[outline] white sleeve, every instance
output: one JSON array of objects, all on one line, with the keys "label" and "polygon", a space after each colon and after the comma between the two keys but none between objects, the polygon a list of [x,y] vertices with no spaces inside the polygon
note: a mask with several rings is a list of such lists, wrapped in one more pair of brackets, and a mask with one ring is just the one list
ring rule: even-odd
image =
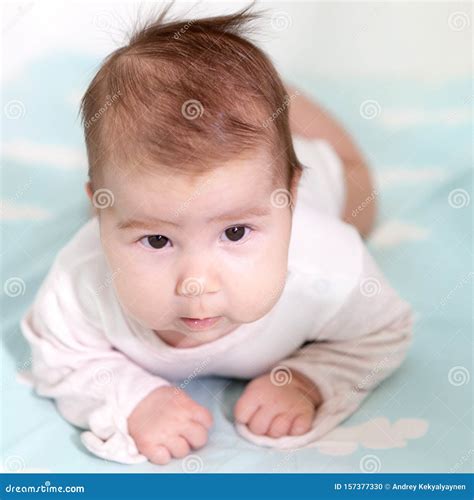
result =
[{"label": "white sleeve", "polygon": [[67,421],[87,431],[81,434],[81,439],[86,448],[94,454],[106,459],[123,463],[138,463],[148,460],[137,449],[134,441],[128,432],[127,419],[136,405],[154,389],[169,384],[166,380],[151,374],[137,365],[111,345],[98,324],[81,310],[75,302],[73,291],[67,285],[67,280],[61,280],[56,273],[51,272],[36,295],[34,302],[21,321],[21,329],[30,345],[32,353],[32,368],[31,379],[38,395],[53,398],[59,411]]},{"label": "white sleeve", "polygon": [[285,436],[278,438],[255,435],[245,426],[238,424],[238,431],[246,438],[260,445],[282,448],[303,446],[320,438],[352,414],[359,406],[364,398],[382,381],[395,371],[401,364],[411,343],[413,320],[412,309],[387,282],[365,246],[361,278],[343,305],[327,324],[307,343],[287,359],[280,361],[277,366],[282,366],[299,371],[313,381],[320,391],[323,402],[317,409],[311,430],[300,436]]}]

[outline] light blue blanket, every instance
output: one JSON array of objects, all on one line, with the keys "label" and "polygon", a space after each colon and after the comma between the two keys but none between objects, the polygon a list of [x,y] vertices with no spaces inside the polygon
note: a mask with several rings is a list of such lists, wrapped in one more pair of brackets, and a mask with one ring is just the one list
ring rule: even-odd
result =
[{"label": "light blue blanket", "polygon": [[2,416],[2,462],[4,471],[99,472],[273,472],[360,472],[469,472],[472,468],[472,212],[471,89],[469,80],[451,81],[436,86],[412,80],[309,80],[305,75],[293,76],[293,83],[307,91],[337,115],[355,137],[371,163],[379,189],[380,210],[377,228],[368,244],[385,273],[404,298],[413,304],[417,319],[412,350],[399,371],[379,386],[356,413],[317,446],[289,452],[257,447],[237,435],[232,424],[231,408],[243,387],[241,382],[215,378],[194,379],[187,387],[192,397],[213,411],[215,422],[208,445],[187,458],[160,467],[149,463],[130,466],[107,462],[89,454],[79,441],[80,431],[63,420],[51,401],[37,397],[16,373],[29,368],[29,349],[19,330],[19,320],[32,300],[55,255],[88,217],[88,202],[83,187],[86,177],[82,133],[77,115],[78,99],[92,76],[96,62],[67,54],[36,62],[20,78],[4,87],[2,182]]}]

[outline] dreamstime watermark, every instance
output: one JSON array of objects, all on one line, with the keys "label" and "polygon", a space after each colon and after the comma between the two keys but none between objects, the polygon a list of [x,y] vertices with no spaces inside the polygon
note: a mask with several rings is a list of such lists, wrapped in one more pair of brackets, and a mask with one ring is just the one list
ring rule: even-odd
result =
[{"label": "dreamstime watermark", "polygon": [[466,454],[463,454],[453,467],[450,468],[449,472],[452,473],[456,472],[463,464],[467,462],[474,453],[474,449],[470,448]]},{"label": "dreamstime watermark", "polygon": [[29,178],[28,182],[22,185],[21,187],[17,188],[13,196],[6,198],[0,201],[0,218],[8,218],[8,212],[11,204],[13,204],[21,198],[23,197],[27,190],[31,187],[32,183],[32,178]]},{"label": "dreamstime watermark", "polygon": [[211,359],[212,358],[208,357],[202,361],[191,373],[188,377],[187,377],[177,386],[175,386],[174,391],[177,395],[180,391],[180,390],[184,390],[194,378],[198,377],[200,373],[204,370],[206,366],[210,363]]},{"label": "dreamstime watermark", "polygon": [[461,289],[472,280],[472,279],[474,275],[474,271],[470,271],[467,275],[463,276],[463,278],[457,283],[455,287],[451,289],[447,295],[439,302],[438,308],[443,308],[450,301],[452,297],[456,292],[457,291]]},{"label": "dreamstime watermark", "polygon": [[119,17],[115,15],[112,11],[102,11],[96,14],[95,14],[92,20],[92,24],[101,31],[110,33],[114,30],[118,32],[118,26],[120,26],[121,21]]},{"label": "dreamstime watermark", "polygon": [[450,14],[448,18],[447,23],[450,29],[454,31],[462,31],[467,28],[470,27],[471,23],[470,18],[468,13],[461,11],[457,11]]},{"label": "dreamstime watermark", "polygon": [[293,199],[290,191],[284,188],[280,188],[275,190],[271,193],[270,201],[272,206],[276,208],[284,208],[293,206]]},{"label": "dreamstime watermark", "polygon": [[375,198],[378,194],[378,190],[373,190],[370,195],[365,198],[356,208],[352,210],[352,217],[355,217],[354,218],[366,208]]},{"label": "dreamstime watermark", "polygon": [[203,470],[204,464],[202,459],[199,455],[191,454],[187,456],[182,460],[182,468],[184,472],[197,473],[201,472]]},{"label": "dreamstime watermark", "polygon": [[31,355],[29,358],[24,361],[19,365],[17,365],[17,371],[18,373],[22,373],[27,371],[31,368],[33,359],[32,359]]},{"label": "dreamstime watermark", "polygon": [[185,101],[182,105],[181,110],[182,116],[188,120],[194,120],[201,117],[204,112],[204,108],[202,104],[199,100],[193,99]]},{"label": "dreamstime watermark", "polygon": [[449,370],[448,375],[448,380],[450,384],[457,387],[465,385],[469,383],[470,379],[470,374],[467,368],[463,366],[454,366]]},{"label": "dreamstime watermark", "polygon": [[267,128],[273,121],[277,119],[280,114],[284,112],[284,111],[289,105],[292,99],[299,95],[299,91],[298,90],[293,94],[289,95],[285,95],[285,97],[281,106],[280,106],[274,111],[270,117],[265,120],[262,124],[264,128]]},{"label": "dreamstime watermark", "polygon": [[101,367],[95,371],[93,378],[94,384],[96,387],[100,387],[102,388],[108,386],[112,383],[114,376],[113,371],[105,367]]},{"label": "dreamstime watermark", "polygon": [[8,484],[5,488],[5,493],[85,493],[85,486],[70,485],[62,486],[63,485],[56,486],[51,484],[50,480],[46,480],[44,484],[38,485],[16,485]]},{"label": "dreamstime watermark", "polygon": [[11,277],[5,281],[3,289],[6,295],[11,298],[15,298],[21,295],[24,295],[26,290],[26,285],[22,278],[16,277]]},{"label": "dreamstime watermark", "polygon": [[370,120],[376,118],[381,112],[381,107],[377,100],[366,100],[361,103],[359,110],[361,117],[365,119]]},{"label": "dreamstime watermark", "polygon": [[369,454],[371,455],[365,455],[360,461],[359,466],[361,471],[365,473],[378,473],[381,469],[381,460],[375,455]]},{"label": "dreamstime watermark", "polygon": [[23,458],[19,456],[15,455],[11,455],[13,456],[8,456],[4,461],[4,468],[5,472],[9,472],[14,473],[22,472],[25,468],[25,462]]},{"label": "dreamstime watermark", "polygon": [[98,285],[100,286],[93,290],[93,293],[97,296],[103,291],[109,288],[110,286],[116,278],[121,272],[121,268],[117,268],[117,269],[113,271],[111,275],[106,277],[104,281]]},{"label": "dreamstime watermark", "polygon": [[362,280],[359,285],[359,288],[362,295],[369,298],[379,294],[382,288],[380,281],[377,278],[369,277]]},{"label": "dreamstime watermark", "polygon": [[7,119],[16,120],[22,118],[26,115],[26,108],[25,104],[21,101],[17,100],[9,100],[4,106],[4,113]]},{"label": "dreamstime watermark", "polygon": [[182,35],[184,35],[189,28],[194,24],[195,20],[191,20],[187,22],[181,28],[173,34],[173,38],[176,40],[178,40],[180,39]]},{"label": "dreamstime watermark", "polygon": [[289,451],[283,450],[285,451],[283,459],[278,462],[274,467],[273,465],[273,472],[278,472],[284,467],[286,468],[282,471],[285,472],[287,471],[288,462],[295,457],[295,453],[301,449],[298,448],[295,448],[291,449],[287,450]]},{"label": "dreamstime watermark", "polygon": [[5,34],[18,23],[23,16],[24,16],[32,9],[36,2],[31,1],[26,4],[21,4],[16,7],[17,11],[15,15],[11,19],[8,24],[4,26],[2,31],[4,35]]},{"label": "dreamstime watermark", "polygon": [[93,206],[99,209],[104,209],[113,206],[115,199],[113,193],[109,189],[103,188],[98,188],[94,193],[92,199]]},{"label": "dreamstime watermark", "polygon": [[458,188],[460,189],[455,189],[450,192],[448,196],[448,202],[450,206],[457,209],[467,207],[470,203],[470,195],[466,190]]},{"label": "dreamstime watermark", "polygon": [[32,184],[32,179],[31,176],[25,184],[24,184],[19,188],[17,188],[14,194],[11,198],[12,201],[15,201],[22,197],[28,191]]},{"label": "dreamstime watermark", "polygon": [[[378,361],[368,374],[363,377],[351,390],[350,395],[346,399],[347,402],[352,402],[353,400],[361,397],[361,391],[363,391],[362,397],[369,389],[369,385],[377,374],[382,370],[386,369],[386,368],[393,356],[397,355],[402,348],[398,347],[391,351],[382,359]],[[357,344],[357,346],[360,345],[362,341]]]},{"label": "dreamstime watermark", "polygon": [[121,96],[121,91],[117,89],[117,92],[113,96],[107,95],[104,105],[100,107],[98,111],[90,118],[84,123],[84,128],[87,129],[94,123],[101,119],[106,112]]},{"label": "dreamstime watermark", "polygon": [[204,285],[201,279],[193,277],[185,279],[183,283],[180,288],[182,294],[186,296],[201,296],[204,290]]},{"label": "dreamstime watermark", "polygon": [[361,390],[365,390],[372,379],[373,380],[374,376],[380,372],[385,367],[391,357],[387,355],[375,365],[367,375],[359,382],[357,384],[352,390],[352,394],[354,395],[358,394]]},{"label": "dreamstime watermark", "polygon": [[271,371],[270,376],[271,383],[276,386],[283,386],[291,383],[293,377],[290,369],[285,366],[282,365],[274,367]]},{"label": "dreamstime watermark", "polygon": [[272,28],[276,31],[282,31],[288,29],[292,24],[292,19],[289,13],[285,11],[278,11],[273,14],[271,18],[271,24]]}]

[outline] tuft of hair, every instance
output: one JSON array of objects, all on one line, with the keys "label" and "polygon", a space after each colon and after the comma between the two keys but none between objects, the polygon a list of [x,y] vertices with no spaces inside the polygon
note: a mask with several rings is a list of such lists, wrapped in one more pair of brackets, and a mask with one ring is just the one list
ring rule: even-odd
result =
[{"label": "tuft of hair", "polygon": [[132,34],[127,45],[119,48],[106,58],[84,94],[80,109],[88,156],[90,180],[94,186],[98,173],[104,168],[153,171],[159,167],[187,175],[198,176],[232,159],[255,155],[257,150],[264,148],[271,154],[271,167],[275,182],[289,187],[296,172],[301,169],[293,148],[288,117],[289,96],[272,62],[264,52],[245,37],[251,23],[261,18],[261,13],[250,12],[251,5],[233,14],[188,20],[167,19],[169,7]]}]

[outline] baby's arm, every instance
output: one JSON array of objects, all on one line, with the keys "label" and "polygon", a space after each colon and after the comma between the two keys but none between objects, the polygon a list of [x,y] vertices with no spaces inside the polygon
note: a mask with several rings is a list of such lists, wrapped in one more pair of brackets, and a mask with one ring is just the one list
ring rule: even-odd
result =
[{"label": "baby's arm", "polygon": [[323,139],[329,142],[334,148],[338,155],[344,163],[349,163],[366,164],[366,161],[360,150],[349,133],[342,124],[337,121],[328,110],[324,109],[321,105],[310,98],[300,90],[286,84],[287,93],[290,97],[290,106],[289,111],[290,127],[293,134],[310,139]]},{"label": "baby's arm", "polygon": [[[403,361],[412,338],[412,312],[410,306],[391,288],[368,251],[364,248],[363,272],[357,285],[342,307],[323,329],[315,335],[312,342],[302,347],[290,357],[277,364],[281,371],[288,370],[287,379],[291,380],[291,375],[303,374],[313,383],[320,393],[322,403],[316,411],[310,431],[298,437],[295,430],[276,440],[277,434],[270,432],[275,415],[271,402],[267,401],[266,391],[254,391],[253,398],[259,401],[259,413],[247,420],[247,425],[237,424],[237,428],[244,437],[262,445],[281,447],[301,446],[321,437],[353,413],[368,394],[383,380],[396,370]],[[260,432],[252,432],[252,421],[255,416],[259,419],[258,425],[253,425]],[[247,399],[247,405],[253,403]]]},{"label": "baby's arm", "polygon": [[[189,438],[191,446],[201,446],[207,435],[207,428],[197,428],[213,422],[209,412],[173,387],[164,379],[149,373],[112,346],[103,333],[101,327],[76,306],[75,299],[66,279],[60,280],[53,271],[43,284],[33,304],[21,322],[23,334],[29,342],[32,350],[32,375],[36,392],[40,395],[54,399],[61,414],[71,423],[87,431],[81,434],[81,440],[89,451],[103,458],[124,463],[138,463],[149,459],[158,463],[166,463],[171,456],[181,456],[190,450],[175,437],[184,432]],[[197,417],[201,424],[193,424]],[[133,413],[134,419],[127,422]]]},{"label": "baby's arm", "polygon": [[[342,216],[342,220],[355,226],[365,239],[370,233],[375,223],[377,208],[375,183],[367,162],[348,131],[326,110],[320,105],[295,88],[287,86],[287,92],[291,98],[289,111],[290,127],[293,134],[309,139],[323,139],[329,142],[341,160],[344,170],[344,175],[346,187],[346,201]],[[362,205],[364,206],[364,210],[356,210]]]}]

